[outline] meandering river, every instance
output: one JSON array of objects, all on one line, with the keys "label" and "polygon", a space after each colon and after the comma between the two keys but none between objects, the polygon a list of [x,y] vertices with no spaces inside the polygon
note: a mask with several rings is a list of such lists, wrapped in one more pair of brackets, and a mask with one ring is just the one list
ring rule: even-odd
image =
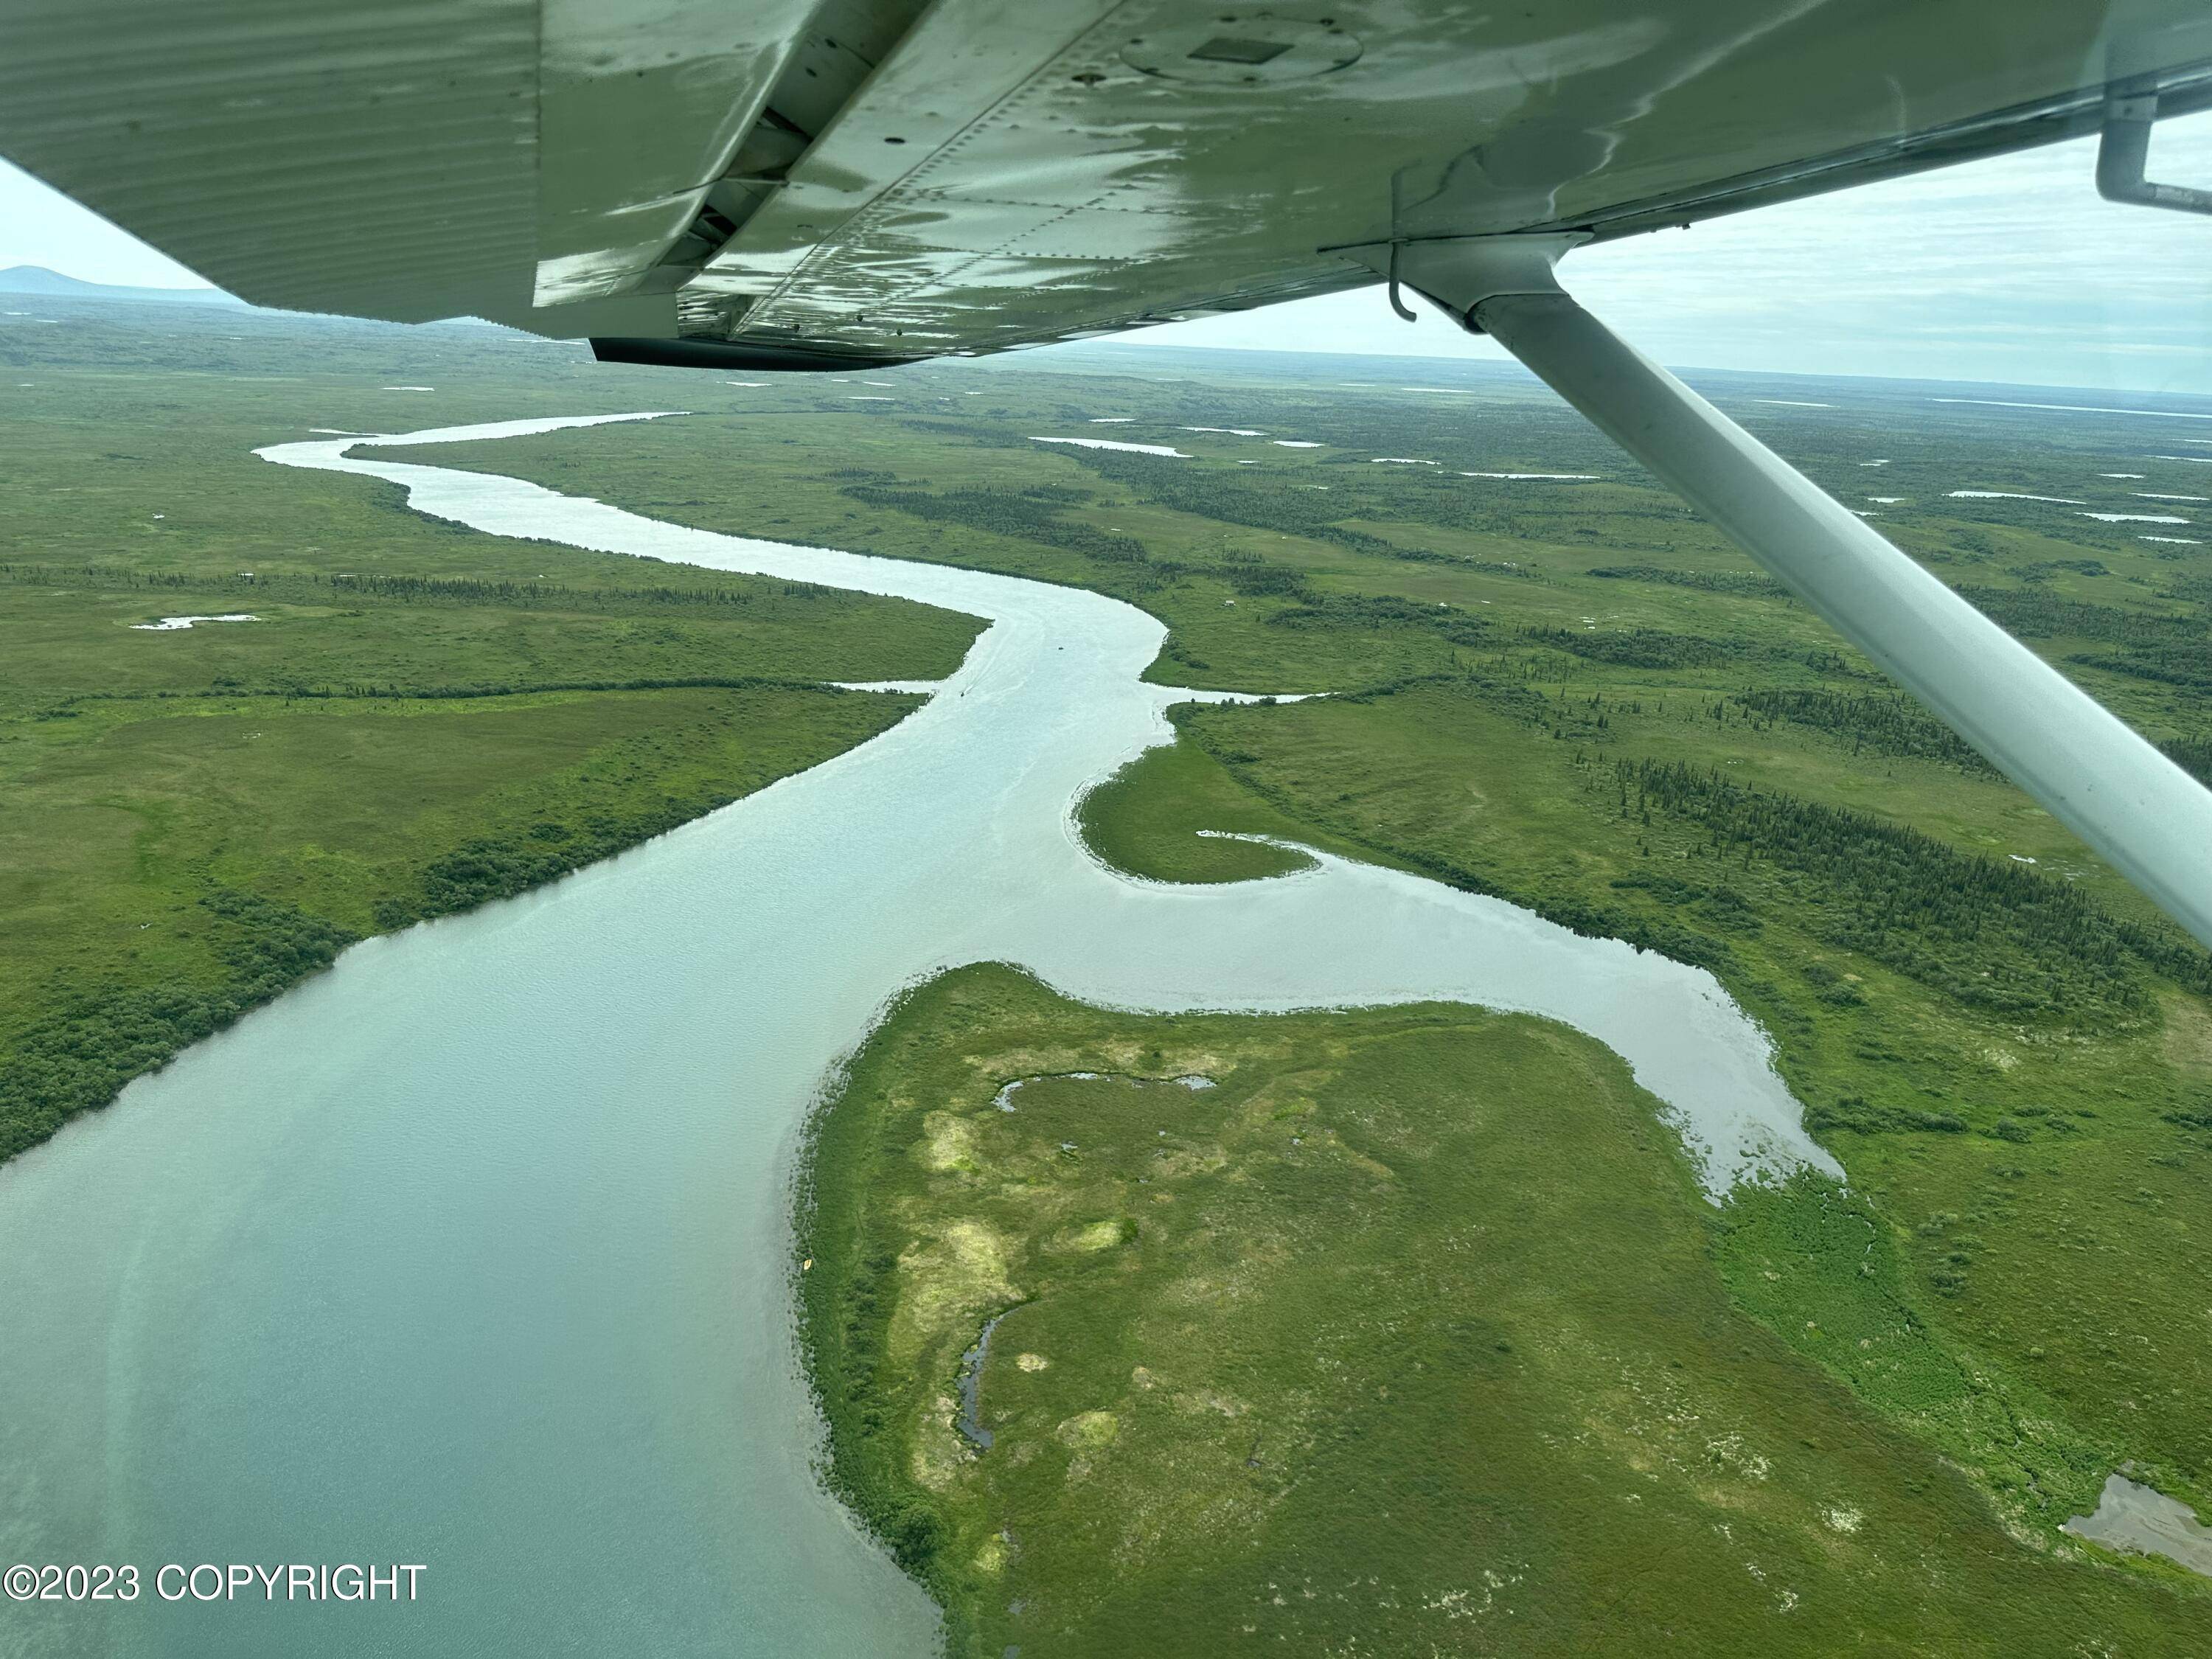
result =
[{"label": "meandering river", "polygon": [[0,1562],[423,1563],[413,1605],[268,1602],[258,1583],[234,1601],[0,1607],[0,1653],[53,1655],[925,1655],[934,1644],[935,1613],[816,1485],[817,1425],[795,1361],[787,1279],[787,1182],[799,1127],[823,1076],[902,986],[944,967],[988,957],[1021,963],[1072,995],[1130,1007],[1282,1009],[1446,998],[1553,1017],[1604,1040],[1667,1106],[1717,1194],[1750,1170],[1832,1163],[1805,1136],[1759,1032],[1704,972],[1559,928],[1512,906],[1340,859],[1267,882],[1185,889],[1124,878],[1086,854],[1072,824],[1080,792],[1170,732],[1161,710],[1186,695],[1142,684],[1163,626],[1106,597],[1008,577],[687,530],[514,480],[375,459],[374,446],[514,435],[591,422],[556,419],[277,446],[269,460],[399,482],[419,509],[489,532],[910,598],[989,619],[963,665],[915,714],[861,747],[539,892],[374,940],[0,1172]]}]

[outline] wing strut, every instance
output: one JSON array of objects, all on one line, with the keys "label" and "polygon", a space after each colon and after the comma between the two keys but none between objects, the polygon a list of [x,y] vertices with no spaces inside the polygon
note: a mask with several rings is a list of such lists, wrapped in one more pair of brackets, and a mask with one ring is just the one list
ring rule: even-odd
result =
[{"label": "wing strut", "polygon": [[[2047,664],[1681,382],[1635,351],[1557,285],[1553,265],[1581,237],[1528,235],[1410,241],[1396,250],[1401,278],[1477,331],[1487,332],[1614,441],[1687,500],[2201,941],[2212,946],[2212,794]],[[1357,250],[1379,261],[1384,248]]]},{"label": "wing strut", "polygon": [[2100,195],[2109,201],[2212,215],[2212,191],[2153,182],[2145,178],[2152,127],[2159,114],[2160,97],[2155,84],[2130,92],[2108,91],[2096,172],[2096,184]]}]

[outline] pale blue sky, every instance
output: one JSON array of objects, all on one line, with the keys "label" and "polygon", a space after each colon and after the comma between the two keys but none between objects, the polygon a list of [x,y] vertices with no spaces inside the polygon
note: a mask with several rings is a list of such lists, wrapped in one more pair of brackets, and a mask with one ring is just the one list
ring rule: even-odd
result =
[{"label": "pale blue sky", "polygon": [[[2094,143],[2086,140],[1760,210],[1579,252],[1563,269],[1584,301],[1650,353],[1671,364],[1713,368],[1966,379],[2212,393],[2212,218],[2112,205],[2097,198],[2091,181]],[[1148,331],[1137,338],[1175,344],[1480,356],[1498,350],[1432,317],[1406,325],[1373,290]],[[191,272],[12,167],[0,162],[0,266],[35,263],[94,282],[157,286],[197,286]],[[2212,186],[2212,113],[2162,124],[2152,147],[2152,176]]]}]

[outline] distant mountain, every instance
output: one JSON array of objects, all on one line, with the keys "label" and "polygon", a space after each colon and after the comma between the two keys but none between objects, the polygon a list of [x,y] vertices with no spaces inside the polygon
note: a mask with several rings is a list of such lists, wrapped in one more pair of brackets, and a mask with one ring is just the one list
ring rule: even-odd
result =
[{"label": "distant mountain", "polygon": [[113,285],[82,281],[41,266],[24,264],[0,270],[0,293],[33,295],[52,298],[145,301],[241,307],[246,303],[218,289],[175,289]]}]

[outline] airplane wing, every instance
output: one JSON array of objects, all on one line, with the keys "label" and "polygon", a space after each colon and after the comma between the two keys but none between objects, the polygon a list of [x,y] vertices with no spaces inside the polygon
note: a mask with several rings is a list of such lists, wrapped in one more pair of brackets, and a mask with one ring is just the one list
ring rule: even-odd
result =
[{"label": "airplane wing", "polygon": [[1492,335],[1730,535],[2208,945],[2212,937],[2212,797],[2127,726],[1683,385],[1638,356],[1557,287],[1552,264],[1569,246],[2076,134],[2102,132],[2100,188],[2143,204],[2212,212],[2212,192],[2143,178],[2150,122],[2212,104],[2212,8],[2197,0],[1311,0],[1208,6],[1165,0],[9,0],[0,10],[0,151],[248,301],[409,320],[470,313],[560,337],[589,337],[602,358],[747,368],[852,367],[1018,348],[1352,287],[1389,273]]},{"label": "airplane wing", "polygon": [[473,313],[559,337],[600,337],[605,356],[756,367],[848,365],[1017,348],[1358,286],[1376,274],[1333,249],[1535,229],[1617,236],[2097,129],[2108,83],[2148,85],[2165,114],[2212,106],[2212,10],[2194,0],[1558,0],[1538,6],[1414,0],[1301,0],[1204,7],[1168,0],[14,0],[0,11],[0,152],[224,287],[258,304],[411,320]]}]

